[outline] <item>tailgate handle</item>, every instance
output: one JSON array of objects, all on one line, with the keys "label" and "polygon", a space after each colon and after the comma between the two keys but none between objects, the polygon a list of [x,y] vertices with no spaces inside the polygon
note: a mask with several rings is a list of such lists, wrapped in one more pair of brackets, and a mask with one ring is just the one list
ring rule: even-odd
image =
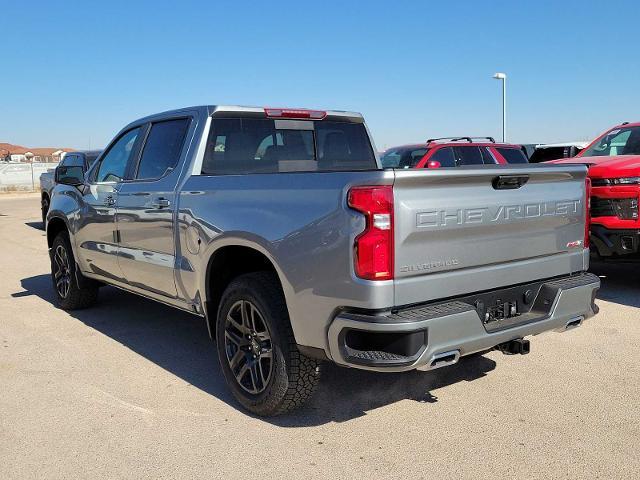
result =
[{"label": "tailgate handle", "polygon": [[494,178],[492,182],[493,188],[497,190],[504,189],[504,190],[511,189],[516,189],[521,187],[526,184],[529,179],[529,175],[502,175]]}]

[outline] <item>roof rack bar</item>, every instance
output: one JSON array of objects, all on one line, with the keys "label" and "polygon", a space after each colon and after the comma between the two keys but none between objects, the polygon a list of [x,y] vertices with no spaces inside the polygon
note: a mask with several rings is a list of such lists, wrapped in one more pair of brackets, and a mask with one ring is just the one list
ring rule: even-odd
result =
[{"label": "roof rack bar", "polygon": [[495,138],[488,136],[484,137],[484,136],[477,137],[461,136],[456,137],[448,137],[432,138],[427,140],[427,144],[436,141],[445,140],[449,140],[453,142],[460,141],[464,140],[472,144],[473,139],[483,139],[487,140],[492,143],[495,143]]}]

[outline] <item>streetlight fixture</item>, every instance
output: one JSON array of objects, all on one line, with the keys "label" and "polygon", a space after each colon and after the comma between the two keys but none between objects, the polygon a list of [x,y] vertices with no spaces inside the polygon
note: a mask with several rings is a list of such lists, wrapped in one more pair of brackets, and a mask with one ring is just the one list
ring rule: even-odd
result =
[{"label": "streetlight fixture", "polygon": [[507,74],[498,72],[494,74],[493,78],[498,80],[502,80],[502,141],[506,143],[506,82]]}]

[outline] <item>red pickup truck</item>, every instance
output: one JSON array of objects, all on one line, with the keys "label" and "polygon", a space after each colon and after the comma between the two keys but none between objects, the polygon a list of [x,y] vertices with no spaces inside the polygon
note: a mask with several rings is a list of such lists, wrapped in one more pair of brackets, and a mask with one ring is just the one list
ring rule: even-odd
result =
[{"label": "red pickup truck", "polygon": [[639,259],[640,239],[640,223],[638,205],[640,194],[640,123],[631,123],[625,122],[606,131],[575,157],[562,160],[555,160],[551,163],[578,163],[588,165],[592,188],[590,212],[591,216],[590,236],[592,252],[605,259]]}]

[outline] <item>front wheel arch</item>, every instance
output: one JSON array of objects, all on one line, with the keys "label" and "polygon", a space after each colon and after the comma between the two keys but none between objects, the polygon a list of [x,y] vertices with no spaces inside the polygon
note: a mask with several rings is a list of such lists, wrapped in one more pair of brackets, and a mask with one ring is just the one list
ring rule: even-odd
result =
[{"label": "front wheel arch", "polygon": [[66,231],[68,232],[69,230],[65,221],[58,217],[55,217],[50,219],[46,226],[46,230],[48,247],[51,248],[55,239],[60,232]]}]

